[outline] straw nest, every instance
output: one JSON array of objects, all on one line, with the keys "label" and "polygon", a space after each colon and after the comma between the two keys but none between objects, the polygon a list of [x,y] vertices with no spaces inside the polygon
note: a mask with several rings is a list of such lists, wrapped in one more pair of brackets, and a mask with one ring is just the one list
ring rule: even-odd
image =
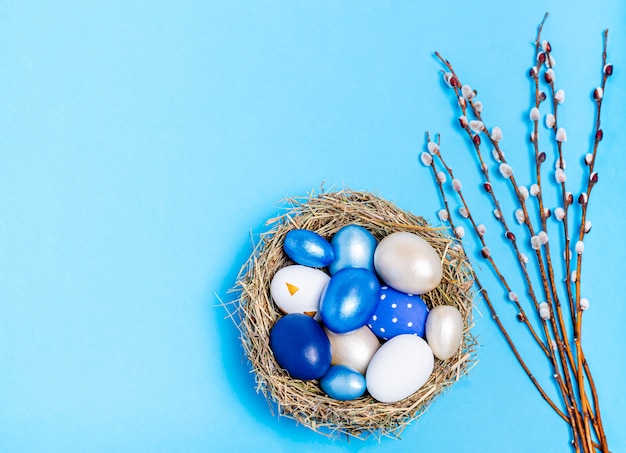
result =
[{"label": "straw nest", "polygon": [[[400,209],[392,203],[370,193],[347,190],[341,190],[287,200],[289,206],[284,214],[267,221],[270,230],[262,234],[248,262],[243,266],[234,289],[237,298],[231,305],[230,314],[239,329],[242,343],[256,380],[256,390],[264,395],[272,407],[274,402],[280,415],[287,416],[316,431],[332,437],[343,435],[360,438],[370,437],[398,437],[406,426],[421,415],[438,396],[468,372],[476,361],[476,342],[470,331],[472,324],[472,280],[469,265],[463,254],[453,247],[454,242],[443,229],[432,227],[422,218]],[[462,346],[456,355],[445,361],[435,359],[435,369],[426,384],[411,396],[392,404],[379,403],[367,394],[353,401],[340,401],[327,397],[320,388],[317,381],[305,381],[291,378],[276,362],[269,347],[270,329],[282,315],[271,299],[269,288],[274,274],[285,265],[293,264],[282,250],[285,233],[294,228],[311,229],[329,240],[343,225],[358,224],[368,229],[378,240],[395,231],[408,231],[418,234],[429,242],[442,258],[444,273],[440,286],[421,297],[430,308],[444,304],[457,306],[464,318],[465,328]]]}]

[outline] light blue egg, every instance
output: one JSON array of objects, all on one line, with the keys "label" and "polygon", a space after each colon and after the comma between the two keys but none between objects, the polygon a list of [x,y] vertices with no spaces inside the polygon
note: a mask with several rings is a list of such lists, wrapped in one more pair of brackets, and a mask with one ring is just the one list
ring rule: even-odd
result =
[{"label": "light blue egg", "polygon": [[334,258],[328,269],[331,275],[344,268],[349,267],[353,267],[364,268],[374,272],[373,258],[377,243],[376,238],[366,229],[358,225],[350,224],[340,229],[332,238],[331,243],[334,253]]},{"label": "light blue egg", "polygon": [[320,301],[320,315],[325,326],[330,330],[336,333],[344,333],[352,331],[365,325],[375,311],[379,301],[380,284],[375,274],[367,269],[349,267],[340,270],[332,276],[322,294]]},{"label": "light blue egg", "polygon": [[332,246],[327,240],[317,233],[313,231],[304,229],[295,229],[290,231],[286,234],[283,247],[285,252],[292,260],[298,264],[311,267],[319,268],[328,266],[334,259],[334,251]]},{"label": "light blue egg", "polygon": [[364,376],[357,371],[349,367],[342,365],[333,365],[328,371],[320,380],[320,386],[325,393],[332,398],[344,401],[356,399],[364,394],[366,387],[366,381]]}]

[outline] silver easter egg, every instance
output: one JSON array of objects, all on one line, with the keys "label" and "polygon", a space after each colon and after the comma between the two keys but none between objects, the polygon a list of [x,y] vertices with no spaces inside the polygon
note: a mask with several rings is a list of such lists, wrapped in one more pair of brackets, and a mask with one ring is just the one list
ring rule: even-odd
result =
[{"label": "silver easter egg", "polygon": [[431,309],[428,316],[425,329],[426,339],[434,355],[441,360],[445,360],[455,355],[462,343],[464,326],[462,316],[456,307],[447,305],[441,305]]},{"label": "silver easter egg", "polygon": [[374,265],[378,274],[386,284],[399,291],[411,294],[423,294],[433,289],[440,283],[443,273],[441,259],[434,248],[425,240],[416,234],[408,232],[395,232],[382,239],[376,248],[374,255]]}]

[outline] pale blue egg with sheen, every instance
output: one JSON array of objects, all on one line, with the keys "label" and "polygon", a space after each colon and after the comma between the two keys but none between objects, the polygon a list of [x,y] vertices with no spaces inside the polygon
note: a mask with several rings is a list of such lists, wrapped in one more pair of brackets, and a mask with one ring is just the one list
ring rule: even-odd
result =
[{"label": "pale blue egg with sheen", "polygon": [[285,252],[292,260],[298,264],[306,266],[319,268],[328,266],[334,259],[334,251],[332,246],[324,237],[313,231],[305,229],[295,229],[289,231],[285,237],[283,248]]},{"label": "pale blue egg with sheen", "polygon": [[351,224],[343,227],[334,235],[330,242],[334,252],[334,260],[330,264],[328,269],[331,275],[344,268],[349,267],[353,267],[364,268],[374,272],[374,254],[377,244],[376,238],[365,228],[355,224]]},{"label": "pale blue egg with sheen", "polygon": [[320,302],[320,316],[325,326],[330,330],[336,333],[346,333],[364,326],[369,320],[376,309],[379,299],[380,286],[377,276],[367,269],[349,267],[340,270],[332,276],[322,294]]},{"label": "pale blue egg with sheen", "polygon": [[366,389],[366,381],[364,376],[357,371],[349,367],[342,365],[333,365],[328,371],[320,380],[320,385],[323,391],[329,396],[334,399],[344,401],[356,399],[363,395]]}]

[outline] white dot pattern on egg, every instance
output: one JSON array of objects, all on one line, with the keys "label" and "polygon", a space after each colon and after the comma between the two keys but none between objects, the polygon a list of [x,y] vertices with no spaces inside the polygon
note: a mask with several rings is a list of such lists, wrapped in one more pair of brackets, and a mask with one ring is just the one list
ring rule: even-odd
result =
[{"label": "white dot pattern on egg", "polygon": [[428,308],[421,298],[417,295],[409,294],[398,291],[388,286],[382,286],[381,290],[379,303],[377,308],[367,325],[379,337],[387,340],[401,334],[413,334],[424,338],[426,321],[428,314]]}]

